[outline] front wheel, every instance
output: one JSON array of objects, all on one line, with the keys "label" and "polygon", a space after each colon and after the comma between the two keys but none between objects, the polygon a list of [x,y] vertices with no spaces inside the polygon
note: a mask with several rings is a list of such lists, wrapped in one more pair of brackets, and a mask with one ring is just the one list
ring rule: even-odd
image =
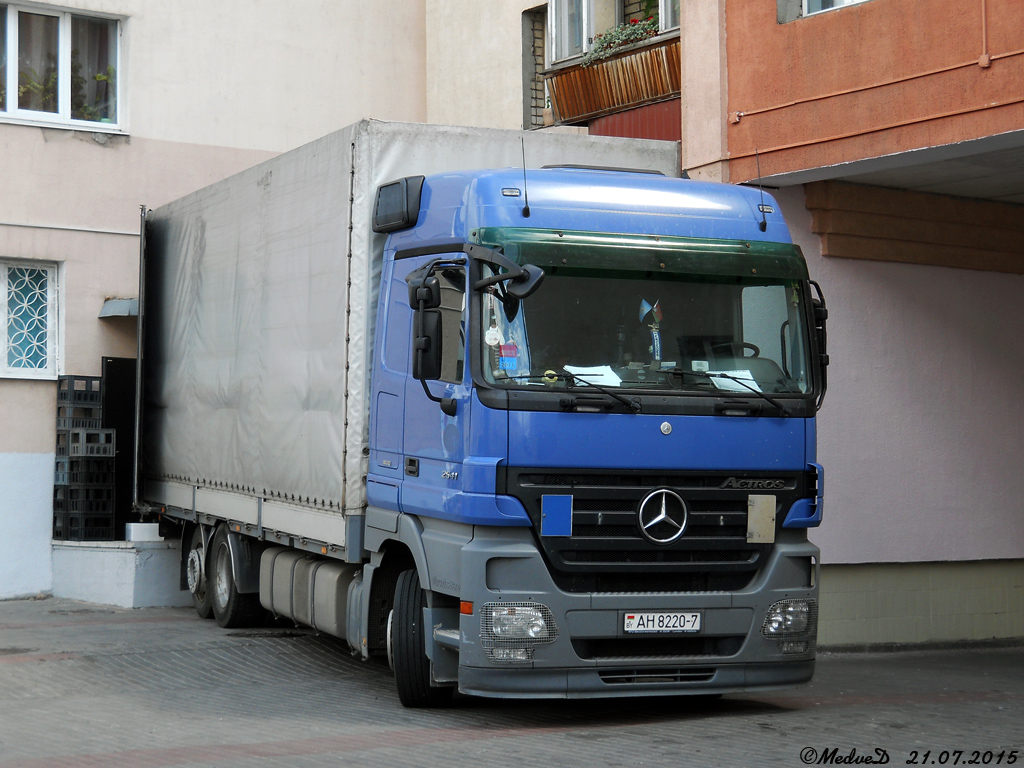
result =
[{"label": "front wheel", "polygon": [[399,576],[396,587],[393,612],[389,618],[389,651],[393,665],[400,702],[406,707],[413,708],[436,707],[445,705],[450,701],[453,691],[452,687],[435,687],[431,685],[430,661],[425,652],[427,628],[423,627],[423,611],[426,606],[426,594],[421,587],[417,571],[413,569],[402,572]]},{"label": "front wheel", "polygon": [[234,628],[258,625],[264,616],[258,593],[244,594],[238,592],[234,577],[227,528],[220,524],[212,540],[208,559],[209,571],[207,580],[209,596],[215,619],[220,626],[226,628]]}]

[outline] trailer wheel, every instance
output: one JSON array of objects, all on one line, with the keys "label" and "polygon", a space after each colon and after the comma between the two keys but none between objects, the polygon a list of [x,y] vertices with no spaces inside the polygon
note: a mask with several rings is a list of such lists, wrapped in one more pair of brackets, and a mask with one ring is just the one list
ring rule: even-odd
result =
[{"label": "trailer wheel", "polygon": [[264,612],[259,600],[259,594],[242,594],[238,592],[234,578],[227,529],[224,525],[219,525],[212,540],[208,557],[209,570],[207,578],[209,598],[216,621],[223,628],[247,627],[259,624],[264,617]]},{"label": "trailer wheel", "polygon": [[396,587],[393,612],[391,618],[389,644],[392,652],[396,683],[400,701],[405,707],[416,708],[443,706],[450,701],[453,691],[452,687],[435,687],[431,685],[430,662],[425,652],[426,629],[423,625],[423,610],[426,606],[426,594],[421,587],[417,571],[413,569],[402,572],[399,576]]},{"label": "trailer wheel", "polygon": [[213,614],[207,578],[208,567],[201,526],[196,525],[193,530],[186,566],[187,580],[192,599],[193,605],[200,618],[207,619],[211,618]]}]

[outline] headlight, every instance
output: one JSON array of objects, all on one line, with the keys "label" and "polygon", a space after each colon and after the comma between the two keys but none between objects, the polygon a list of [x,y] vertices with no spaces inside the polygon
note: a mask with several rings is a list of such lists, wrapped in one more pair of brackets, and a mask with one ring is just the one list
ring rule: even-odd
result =
[{"label": "headlight", "polygon": [[535,646],[554,642],[559,633],[550,609],[542,604],[530,602],[498,602],[484,604],[481,608],[481,647],[485,649],[490,660],[495,663],[528,663],[532,661]]},{"label": "headlight", "polygon": [[768,609],[762,628],[762,635],[767,639],[780,639],[816,633],[817,608],[816,599],[793,599],[776,602]]},{"label": "headlight", "polygon": [[484,609],[489,613],[491,631],[496,638],[521,638],[542,639],[548,636],[547,622],[539,606],[503,606],[499,605]]}]

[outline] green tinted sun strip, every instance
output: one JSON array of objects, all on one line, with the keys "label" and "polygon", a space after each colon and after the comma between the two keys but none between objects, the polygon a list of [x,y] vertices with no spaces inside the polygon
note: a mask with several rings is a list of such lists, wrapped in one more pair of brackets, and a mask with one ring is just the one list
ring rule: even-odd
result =
[{"label": "green tinted sun strip", "polygon": [[521,264],[530,263],[543,267],[647,272],[673,274],[694,274],[714,276],[747,276],[765,279],[808,280],[806,263],[798,246],[784,243],[598,233],[498,227],[475,230],[475,242],[503,249],[506,256]]}]

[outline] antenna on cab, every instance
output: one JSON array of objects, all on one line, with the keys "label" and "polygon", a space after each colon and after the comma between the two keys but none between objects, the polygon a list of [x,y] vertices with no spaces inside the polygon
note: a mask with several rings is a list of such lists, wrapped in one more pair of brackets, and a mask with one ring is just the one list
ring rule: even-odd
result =
[{"label": "antenna on cab", "polygon": [[759,210],[762,214],[762,220],[758,224],[760,231],[765,232],[767,228],[767,222],[764,201],[763,188],[761,182],[761,175],[759,161],[759,156],[757,148],[755,146],[755,157],[757,165],[758,182],[758,186],[760,193],[760,201]]},{"label": "antenna on cab", "polygon": [[524,194],[524,206],[522,210],[522,214],[524,218],[529,218],[531,214],[528,199],[526,169],[525,146],[525,140],[521,136],[522,159],[522,163],[524,182],[523,190]]}]

